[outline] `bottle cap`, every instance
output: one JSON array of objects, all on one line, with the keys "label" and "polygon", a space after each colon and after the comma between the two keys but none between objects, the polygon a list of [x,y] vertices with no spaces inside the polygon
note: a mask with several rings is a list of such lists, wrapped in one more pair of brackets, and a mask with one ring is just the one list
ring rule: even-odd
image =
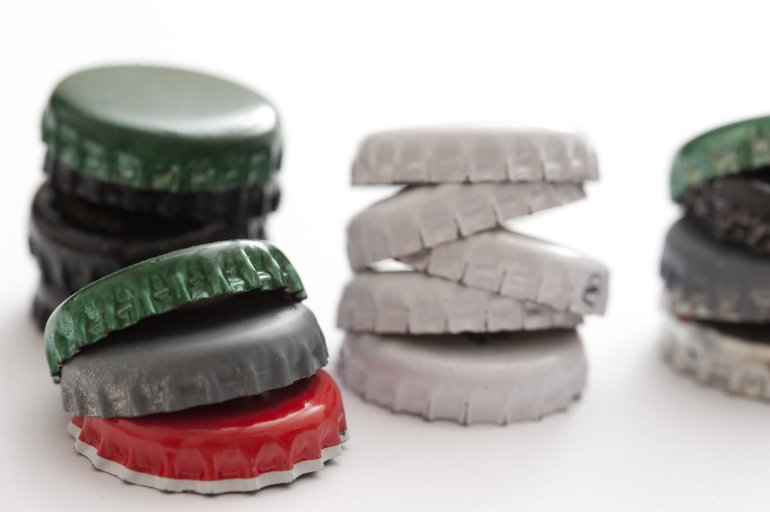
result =
[{"label": "bottle cap", "polygon": [[586,138],[575,130],[529,126],[481,126],[474,127],[443,127],[386,131],[369,135],[359,146],[352,170],[354,185],[381,184],[548,181],[553,182],[579,182],[598,179],[598,167],[595,153]]},{"label": "bottle cap", "polygon": [[270,485],[289,483],[301,475],[322,469],[325,461],[342,454],[341,444],[346,439],[346,422],[339,390],[331,377],[322,370],[313,377],[299,381],[286,388],[270,391],[260,395],[168,414],[160,414],[137,418],[117,418],[73,417],[69,430],[76,440],[74,449],[88,458],[95,467],[128,482],[170,492],[185,491],[206,494],[255,491]]},{"label": "bottle cap", "polygon": [[688,213],[705,224],[713,236],[720,240],[739,244],[758,254],[766,255],[770,254],[770,171],[745,172],[740,175],[714,179],[703,186],[689,189],[681,196],[680,201],[686,206]]},{"label": "bottle cap", "polygon": [[748,323],[765,323],[770,321],[770,260],[751,253],[742,248],[722,243],[710,236],[704,227],[693,218],[685,217],[673,224],[666,236],[660,270],[670,298],[670,307],[674,313],[703,320]]},{"label": "bottle cap", "polygon": [[134,263],[175,250],[210,242],[243,238],[261,238],[264,233],[265,217],[260,217],[235,221],[223,220],[206,223],[180,218],[171,219],[154,214],[131,213],[110,207],[99,206],[58,192],[46,182],[38,190],[33,200],[29,232],[30,250],[37,260],[45,281],[70,294],[98,279]]},{"label": "bottle cap", "polygon": [[138,189],[175,193],[214,192],[246,187],[268,181],[281,164],[281,140],[278,116],[274,108],[265,98],[246,88],[223,79],[186,70],[149,66],[111,66],[90,69],[73,74],[59,83],[51,95],[42,123],[43,138],[52,157],[64,165],[102,181]]},{"label": "bottle cap", "polygon": [[467,424],[486,422],[505,424],[512,422],[538,419],[546,415],[566,408],[581,394],[586,382],[587,366],[581,341],[574,330],[552,330],[523,333],[503,333],[492,335],[396,335],[348,334],[342,349],[340,368],[343,383],[366,399],[397,412],[413,413],[430,420],[445,419]]},{"label": "bottle cap", "polygon": [[573,313],[555,310],[548,306],[527,301],[522,301],[490,292],[461,285],[457,283],[416,272],[366,272],[355,275],[345,288],[339,305],[337,326],[342,329],[356,332],[434,334],[469,332],[481,333],[503,331],[538,330],[559,327],[576,327],[583,318]]},{"label": "bottle cap", "polygon": [[467,286],[496,293],[519,300],[535,302],[557,310],[583,315],[603,313],[607,304],[609,272],[603,264],[576,251],[531,237],[501,229],[478,234],[434,247],[399,259],[422,272],[461,283]]},{"label": "bottle cap", "polygon": [[47,153],[44,168],[52,187],[64,194],[78,197],[95,204],[117,208],[129,212],[151,213],[164,217],[181,217],[202,222],[210,222],[231,219],[235,221],[246,217],[263,216],[278,209],[280,198],[280,189],[275,179],[245,187],[217,192],[169,193],[164,191],[143,190],[124,185],[101,181],[99,178],[72,168]]},{"label": "bottle cap", "polygon": [[53,380],[58,380],[62,364],[84,348],[100,341],[112,333],[134,325],[146,318],[162,314],[215,297],[224,297],[247,292],[284,292],[286,297],[296,301],[304,299],[306,295],[300,279],[290,262],[279,249],[264,241],[233,240],[196,246],[149,259],[120,270],[95,282],[80,290],[63,302],[50,317],[45,330],[46,353]]},{"label": "bottle cap", "polygon": [[705,323],[669,316],[666,322],[662,339],[662,348],[665,359],[676,368],[695,377],[702,383],[719,387],[731,393],[764,400],[770,400],[770,326],[761,324],[749,325]]},{"label": "bottle cap", "polygon": [[99,343],[84,350],[63,364],[61,372],[61,390],[64,409],[77,416],[136,417],[222,402],[238,397],[255,395],[286,386],[313,375],[328,362],[324,337],[313,313],[299,303],[276,303],[273,296],[245,294],[216,304],[188,308],[145,320],[130,328],[113,333],[108,343]]},{"label": "bottle cap", "polygon": [[359,270],[380,260],[405,256],[482,231],[494,228],[510,219],[572,202],[585,197],[582,185],[573,183],[528,182],[524,183],[482,183],[469,185],[451,184],[408,188],[367,208],[352,219],[347,227],[348,254],[351,265],[354,269]]},{"label": "bottle cap", "polygon": [[685,144],[675,156],[670,177],[672,199],[679,200],[688,189],[701,186],[711,180],[729,175],[770,166],[770,117],[760,117],[723,126],[698,136]]}]

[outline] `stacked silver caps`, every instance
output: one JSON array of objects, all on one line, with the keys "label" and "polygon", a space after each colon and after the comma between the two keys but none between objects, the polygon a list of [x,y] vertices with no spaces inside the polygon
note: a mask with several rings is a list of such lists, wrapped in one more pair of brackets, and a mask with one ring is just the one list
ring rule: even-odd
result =
[{"label": "stacked silver caps", "polygon": [[[347,331],[340,366],[343,382],[366,399],[396,411],[418,414],[428,419],[449,419],[465,424],[488,422],[503,424],[534,419],[565,408],[584,391],[588,366],[576,329],[585,314],[603,314],[607,301],[608,271],[601,263],[566,248],[507,230],[501,224],[511,219],[573,202],[584,197],[583,182],[598,179],[597,160],[588,140],[575,131],[530,127],[483,127],[400,130],[373,134],[360,144],[353,166],[353,185],[405,185],[399,192],[357,214],[348,224],[348,256],[355,274],[344,290],[338,312],[338,326]],[[380,261],[400,260],[405,270],[385,271],[374,268]]]}]

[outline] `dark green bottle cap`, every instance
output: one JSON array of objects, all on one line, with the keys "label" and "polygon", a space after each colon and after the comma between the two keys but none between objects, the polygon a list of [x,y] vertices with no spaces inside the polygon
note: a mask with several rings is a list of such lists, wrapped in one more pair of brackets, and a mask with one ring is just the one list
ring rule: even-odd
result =
[{"label": "dark green bottle cap", "polygon": [[252,291],[284,291],[298,301],[307,298],[301,280],[290,262],[280,250],[268,242],[239,240],[207,244],[181,250],[146,260],[111,274],[87,286],[65,300],[51,315],[46,325],[45,333],[46,353],[51,373],[57,382],[62,364],[82,349],[103,339],[111,333],[134,325],[143,319],[161,314],[210,298]]},{"label": "dark green bottle cap", "polygon": [[140,189],[178,193],[231,190],[267,181],[280,164],[282,145],[278,116],[273,106],[263,97],[244,87],[216,77],[184,70],[146,66],[114,66],[86,70],[67,77],[55,88],[45,112],[42,125],[43,139],[52,155],[63,164],[102,181]]},{"label": "dark green bottle cap", "polygon": [[713,179],[760,168],[770,165],[770,116],[738,122],[721,127],[701,135],[691,140],[680,149],[675,157],[670,177],[671,195],[674,200],[679,200],[684,192],[690,188],[699,186]]}]

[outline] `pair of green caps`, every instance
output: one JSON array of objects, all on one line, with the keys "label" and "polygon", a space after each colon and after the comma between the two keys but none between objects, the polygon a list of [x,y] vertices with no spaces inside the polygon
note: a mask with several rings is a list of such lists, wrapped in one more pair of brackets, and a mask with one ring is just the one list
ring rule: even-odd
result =
[{"label": "pair of green caps", "polygon": [[220,78],[187,70],[147,66],[112,66],[86,70],[67,77],[55,88],[43,117],[42,132],[50,156],[62,165],[105,183],[141,190],[177,194],[227,191],[267,182],[281,165],[282,145],[279,119],[275,109],[265,98],[242,86]]}]

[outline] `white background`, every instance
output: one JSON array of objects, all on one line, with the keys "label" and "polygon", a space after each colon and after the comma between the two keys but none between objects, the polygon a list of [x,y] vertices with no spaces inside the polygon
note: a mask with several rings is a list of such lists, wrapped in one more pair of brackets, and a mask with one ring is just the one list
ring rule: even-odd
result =
[{"label": "white background", "polygon": [[[469,2],[459,6],[445,2],[264,2],[85,2],[72,0],[7,2],[0,9],[0,223],[2,230],[0,393],[2,445],[0,455],[0,510],[227,510],[550,510],[767,510],[770,496],[770,407],[702,388],[672,372],[658,357],[656,338],[659,323],[657,262],[664,230],[679,214],[667,197],[667,171],[673,152],[687,137],[719,123],[770,112],[770,43],[767,4],[732,1],[712,8],[705,2],[646,2],[635,8],[624,2]],[[319,474],[255,494],[212,497],[166,494],[126,484],[91,469],[87,460],[74,454],[56,388],[48,378],[40,336],[28,316],[38,272],[25,248],[29,202],[40,181],[43,149],[38,132],[39,116],[54,82],[77,68],[114,61],[173,64],[217,73],[255,87],[276,102],[285,122],[287,147],[282,179],[285,201],[269,227],[272,238],[291,258],[302,275],[335,359],[342,335],[334,326],[336,302],[349,272],[344,253],[344,226],[349,216],[391,190],[349,188],[349,165],[357,141],[370,130],[411,125],[545,118],[574,122],[591,134],[600,158],[603,181],[588,187],[588,200],[514,223],[516,228],[583,250],[607,262],[612,272],[611,304],[606,318],[590,318],[582,330],[592,367],[585,399],[567,412],[535,424],[463,427],[391,414],[345,392],[351,439],[342,457]]]}]

